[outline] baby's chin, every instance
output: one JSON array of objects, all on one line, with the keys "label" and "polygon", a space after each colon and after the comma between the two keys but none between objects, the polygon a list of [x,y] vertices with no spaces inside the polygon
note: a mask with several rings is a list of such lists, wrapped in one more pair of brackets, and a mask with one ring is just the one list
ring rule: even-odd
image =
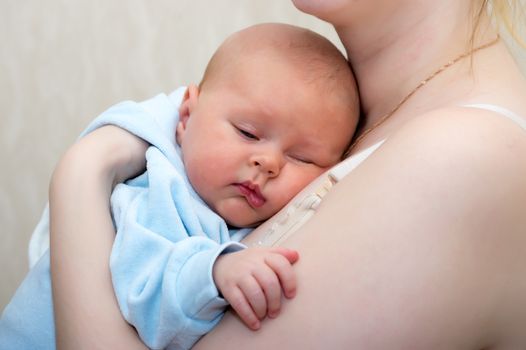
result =
[{"label": "baby's chin", "polygon": [[246,219],[233,218],[229,218],[228,215],[226,216],[222,216],[229,228],[254,228],[258,226],[263,223],[266,219],[255,221],[254,220],[250,221],[245,218]]},{"label": "baby's chin", "polygon": [[247,213],[242,210],[237,209],[233,208],[228,208],[229,210],[226,208],[222,208],[223,210],[216,211],[226,222],[229,227],[234,228],[254,228],[258,226],[268,219],[268,217],[264,218],[253,213]]},{"label": "baby's chin", "polygon": [[256,211],[249,206],[242,197],[236,197],[215,203],[211,208],[220,216],[225,220],[228,226],[234,228],[252,228],[256,227],[269,218],[271,216],[266,216],[260,211]]}]

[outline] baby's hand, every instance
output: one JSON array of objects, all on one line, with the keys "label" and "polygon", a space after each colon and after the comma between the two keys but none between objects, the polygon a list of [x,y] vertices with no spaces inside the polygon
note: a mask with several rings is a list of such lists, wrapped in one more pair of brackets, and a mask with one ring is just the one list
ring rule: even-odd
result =
[{"label": "baby's hand", "polygon": [[260,321],[267,315],[272,318],[276,317],[280,310],[282,289],[285,297],[290,298],[294,297],[296,292],[296,276],[291,266],[300,258],[296,251],[281,247],[266,248],[262,247],[252,247],[236,252],[222,255],[216,261],[213,268],[213,277],[219,291],[237,313],[242,320],[249,328],[256,330],[260,328]]}]

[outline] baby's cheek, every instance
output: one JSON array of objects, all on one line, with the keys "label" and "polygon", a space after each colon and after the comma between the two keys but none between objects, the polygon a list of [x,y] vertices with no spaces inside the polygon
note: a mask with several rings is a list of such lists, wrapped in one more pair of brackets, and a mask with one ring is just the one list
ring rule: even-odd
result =
[{"label": "baby's cheek", "polygon": [[296,179],[298,180],[293,183],[292,183],[286,188],[279,192],[278,196],[279,200],[280,209],[284,206],[296,196],[304,187],[310,183],[310,179]]},{"label": "baby's cheek", "polygon": [[306,186],[323,174],[327,169],[328,168],[324,168],[318,167],[316,166],[302,173],[301,181],[301,185],[300,187],[302,188]]},{"label": "baby's cheek", "polygon": [[325,172],[325,169],[312,166],[299,166],[295,169],[289,168],[287,173],[283,172],[284,177],[278,180],[281,183],[274,189],[275,197],[275,203],[279,203],[279,205],[283,206],[293,199],[297,194],[318,177]]}]

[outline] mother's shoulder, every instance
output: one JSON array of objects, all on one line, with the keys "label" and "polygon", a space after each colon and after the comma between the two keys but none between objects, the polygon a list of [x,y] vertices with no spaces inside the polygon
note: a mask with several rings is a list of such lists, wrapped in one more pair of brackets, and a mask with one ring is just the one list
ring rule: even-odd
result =
[{"label": "mother's shoulder", "polygon": [[494,222],[501,221],[509,225],[526,228],[526,222],[521,213],[526,202],[526,183],[524,179],[526,172],[526,131],[508,119],[493,112],[474,108],[454,107],[435,110],[424,114],[408,122],[390,135],[386,141],[361,167],[365,179],[372,179],[374,174],[380,174],[391,183],[389,189],[398,188],[398,195],[407,200],[412,197],[416,203],[427,203],[431,197],[434,206],[441,208],[442,218],[437,211],[433,216],[437,221],[452,220],[461,214],[464,224],[471,224],[476,233],[480,228],[480,216],[491,216]]},{"label": "mother's shoulder", "polygon": [[501,113],[485,109],[466,106],[456,106],[432,110],[422,114],[408,121],[389,137],[383,148],[388,148],[400,152],[423,156],[431,156],[437,159],[443,158],[453,161],[468,161],[484,160],[488,165],[497,160],[516,160],[520,158],[524,163],[526,152],[526,129],[522,128],[515,122]]}]

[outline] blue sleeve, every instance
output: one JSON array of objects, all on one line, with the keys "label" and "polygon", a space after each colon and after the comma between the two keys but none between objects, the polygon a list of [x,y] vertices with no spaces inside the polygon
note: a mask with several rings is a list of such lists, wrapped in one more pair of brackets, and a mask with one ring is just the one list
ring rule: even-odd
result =
[{"label": "blue sleeve", "polygon": [[118,248],[114,250],[111,261],[112,279],[121,310],[126,320],[136,328],[141,338],[149,348],[162,349],[168,347],[178,349],[189,349],[200,337],[208,332],[219,322],[227,305],[226,301],[219,297],[212,276],[211,270],[217,256],[226,250],[239,249],[236,242],[219,244],[206,237],[190,237],[175,243],[169,242],[157,234],[142,227],[141,238],[137,238],[138,232],[127,240],[125,232]]},{"label": "blue sleeve", "polygon": [[165,348],[186,349],[191,347],[200,337],[208,332],[219,322],[227,305],[224,299],[220,298],[212,276],[212,268],[217,256],[225,252],[242,249],[244,246],[236,242],[232,242],[225,222],[202,202],[193,197],[191,188],[184,182],[184,174],[177,170],[158,149],[151,147],[147,152],[147,172],[126,184],[117,185],[112,195],[112,213],[117,229],[117,233],[110,262],[114,287],[121,310],[126,320],[136,328],[142,340],[151,348]]}]

